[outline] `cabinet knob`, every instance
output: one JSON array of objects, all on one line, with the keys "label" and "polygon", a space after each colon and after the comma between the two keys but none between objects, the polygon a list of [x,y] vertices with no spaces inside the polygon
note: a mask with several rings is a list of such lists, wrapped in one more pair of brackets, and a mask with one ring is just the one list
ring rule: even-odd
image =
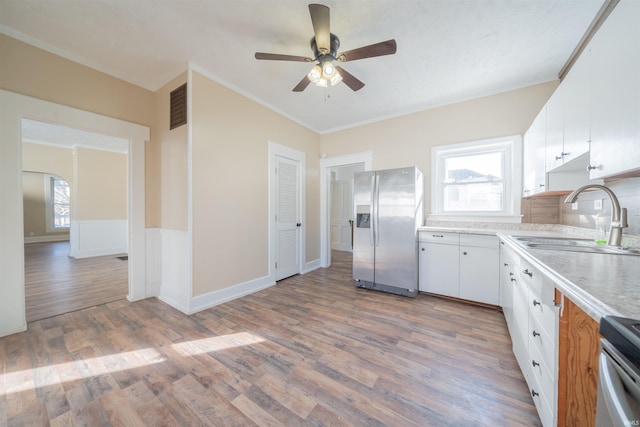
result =
[{"label": "cabinet knob", "polygon": [[522,271],[524,272],[523,273],[529,276],[530,277],[534,276],[532,275],[534,274],[527,269],[526,269]]},{"label": "cabinet knob", "polygon": [[541,363],[539,363],[534,360],[532,360],[532,365],[534,368],[541,365],[539,364]]},{"label": "cabinet knob", "polygon": [[564,157],[569,155],[571,153],[565,152],[561,152],[559,156],[555,156],[555,160],[562,160]]},{"label": "cabinet knob", "polygon": [[463,251],[463,255],[467,255],[467,254],[466,250],[464,253]]},{"label": "cabinet knob", "polygon": [[533,305],[534,307],[538,305],[541,305],[541,302],[534,299],[533,301]]},{"label": "cabinet knob", "polygon": [[421,248],[421,251],[425,251],[425,248]]},{"label": "cabinet knob", "polygon": [[444,238],[444,235],[439,235],[433,234],[432,237],[437,238]]},{"label": "cabinet knob", "polygon": [[589,171],[594,170],[599,168],[597,166],[589,165],[588,165],[586,169],[588,170],[586,171]]},{"label": "cabinet knob", "polygon": [[540,189],[541,188],[544,188],[546,186],[544,185],[546,184],[543,183],[539,184]]},{"label": "cabinet knob", "polygon": [[511,280],[510,278],[511,282],[517,282],[516,278],[512,277],[511,276]]},{"label": "cabinet knob", "polygon": [[540,396],[538,395],[540,394],[533,389],[531,389],[531,393],[532,397]]},{"label": "cabinet knob", "polygon": [[541,333],[536,332],[538,331],[533,330],[532,334],[534,338],[541,335],[539,334]]}]

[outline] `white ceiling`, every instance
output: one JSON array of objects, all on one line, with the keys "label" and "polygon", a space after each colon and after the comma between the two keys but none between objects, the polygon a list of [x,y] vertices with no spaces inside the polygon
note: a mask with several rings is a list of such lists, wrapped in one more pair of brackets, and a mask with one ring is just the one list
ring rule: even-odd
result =
[{"label": "white ceiling", "polygon": [[455,102],[544,82],[555,79],[602,5],[602,0],[323,0],[331,11],[331,31],[341,39],[341,52],[392,38],[398,43],[397,54],[344,63],[343,67],[367,85],[356,93],[343,84],[330,88],[308,87],[302,94],[290,91],[310,70],[309,63],[254,60],[255,51],[306,56],[313,56],[308,42],[313,35],[307,1],[293,0],[0,0],[0,31],[73,60],[154,91],[187,68],[187,64],[231,88],[318,132],[323,133]]}]

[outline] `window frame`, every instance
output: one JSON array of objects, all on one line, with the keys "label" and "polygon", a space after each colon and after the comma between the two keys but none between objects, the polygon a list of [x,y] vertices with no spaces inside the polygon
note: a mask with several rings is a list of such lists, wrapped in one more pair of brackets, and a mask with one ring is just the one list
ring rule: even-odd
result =
[{"label": "window frame", "polygon": [[[70,186],[69,182],[59,176],[51,174],[44,174],[45,183],[45,219],[46,233],[67,232],[70,230],[70,225],[57,227],[55,225],[55,211],[54,206],[55,202],[54,197],[55,193],[54,189],[55,181],[64,181]],[[69,224],[71,221],[71,212],[69,212]],[[71,201],[69,204],[69,210],[71,210]]]},{"label": "window frame", "polygon": [[[522,185],[522,135],[511,135],[502,137],[432,147],[431,152],[432,180],[431,212],[429,219],[441,220],[446,219],[469,221],[506,222],[521,222],[521,216],[520,197]],[[503,157],[503,173],[502,180],[504,187],[502,202],[502,207],[500,211],[457,211],[445,210],[445,189],[451,185],[447,182],[445,160],[452,157],[487,154],[487,153],[500,152]]]}]

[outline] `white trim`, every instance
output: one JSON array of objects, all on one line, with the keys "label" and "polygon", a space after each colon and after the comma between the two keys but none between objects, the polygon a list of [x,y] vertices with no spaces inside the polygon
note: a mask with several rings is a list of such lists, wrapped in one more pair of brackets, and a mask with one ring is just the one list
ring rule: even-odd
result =
[{"label": "white trim", "polygon": [[[431,147],[431,210],[432,216],[463,217],[503,218],[520,216],[521,211],[520,196],[522,192],[522,175],[521,171],[522,157],[522,135],[512,135],[502,137]],[[442,176],[444,165],[444,159],[451,156],[475,154],[486,152],[498,152],[502,152],[505,176],[503,178],[504,185],[503,204],[503,210],[495,212],[479,212],[475,211],[469,212],[447,212],[443,210],[442,189],[443,183]]]},{"label": "white trim", "polygon": [[213,291],[191,298],[187,314],[192,314],[230,301],[239,298],[243,297],[275,285],[275,283],[270,276],[264,276],[259,278],[250,280],[246,282],[223,288],[219,290]]},{"label": "white trim", "polygon": [[0,184],[0,218],[0,234],[2,238],[0,245],[0,326],[0,337],[26,328],[24,284],[24,250],[22,176],[22,138],[21,122],[23,118],[47,122],[116,137],[129,141],[128,171],[128,221],[130,225],[128,235],[129,259],[129,300],[146,298],[145,239],[145,141],[150,140],[150,131],[148,127],[50,102],[0,89]]},{"label": "white trim", "polygon": [[306,274],[311,272],[317,269],[321,268],[321,264],[320,259],[316,259],[314,260],[306,263],[301,273],[302,274]]},{"label": "white trim", "polygon": [[320,160],[320,194],[321,198],[320,205],[321,212],[320,219],[320,238],[321,250],[320,267],[329,267],[331,262],[330,227],[329,196],[331,175],[329,170],[333,167],[364,163],[364,171],[372,170],[372,151],[361,152],[325,158]]},{"label": "white trim", "polygon": [[187,231],[164,229],[160,229],[160,258],[161,262],[160,271],[160,289],[158,298],[175,308],[183,312],[188,314],[190,310],[191,290],[186,286],[189,282],[188,275],[191,263],[189,248],[190,244],[189,234]]},{"label": "white trim", "polygon": [[56,235],[38,236],[24,236],[24,244],[38,243],[57,242],[66,241],[70,241],[69,234],[63,234]]},{"label": "white trim", "polygon": [[162,243],[161,228],[148,228],[145,230],[146,246],[146,293],[147,297],[156,296],[156,297],[160,295],[162,280]]},{"label": "white trim", "polygon": [[300,218],[301,226],[299,232],[299,239],[300,245],[298,253],[298,263],[299,269],[298,273],[302,272],[303,267],[306,263],[306,195],[306,158],[305,153],[286,146],[281,145],[268,140],[268,187],[269,191],[268,204],[268,249],[268,277],[275,282],[276,274],[275,264],[276,260],[276,240],[277,236],[275,218],[276,213],[275,200],[275,188],[274,173],[277,163],[276,157],[283,157],[300,162],[299,190],[300,206]]}]

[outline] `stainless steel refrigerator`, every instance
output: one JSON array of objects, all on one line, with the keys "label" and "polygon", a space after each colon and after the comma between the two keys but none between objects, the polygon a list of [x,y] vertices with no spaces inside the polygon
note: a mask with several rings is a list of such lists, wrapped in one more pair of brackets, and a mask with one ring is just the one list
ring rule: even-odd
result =
[{"label": "stainless steel refrigerator", "polygon": [[418,294],[418,274],[417,229],[422,224],[423,214],[423,174],[415,167],[356,173],[354,177],[354,212],[356,220],[354,232],[353,265],[353,278],[357,287],[378,290],[413,297]]}]

